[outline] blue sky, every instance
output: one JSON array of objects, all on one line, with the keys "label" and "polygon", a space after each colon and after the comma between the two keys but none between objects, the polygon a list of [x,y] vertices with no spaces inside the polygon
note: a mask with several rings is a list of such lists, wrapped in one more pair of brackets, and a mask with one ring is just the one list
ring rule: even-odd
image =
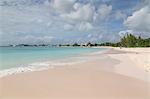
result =
[{"label": "blue sky", "polygon": [[136,35],[140,35],[144,37],[150,37],[150,0],[1,0],[0,3],[0,31],[0,45],[17,44],[24,43],[28,44],[47,43],[53,44],[62,43],[72,43],[76,42],[81,43],[85,43],[90,41],[93,42],[101,42],[110,41],[114,42],[119,40],[120,36],[124,35],[128,32],[134,33]]}]

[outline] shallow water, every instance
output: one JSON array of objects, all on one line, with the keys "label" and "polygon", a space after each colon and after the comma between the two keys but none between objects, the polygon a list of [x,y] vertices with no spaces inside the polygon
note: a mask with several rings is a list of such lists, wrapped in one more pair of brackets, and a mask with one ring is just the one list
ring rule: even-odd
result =
[{"label": "shallow water", "polygon": [[68,48],[52,47],[0,47],[0,70],[11,69],[9,68],[24,67],[29,66],[29,64],[38,63],[46,61],[50,61],[54,60],[67,58],[79,55],[86,53],[96,52],[97,51],[103,50],[105,49],[95,48]]}]

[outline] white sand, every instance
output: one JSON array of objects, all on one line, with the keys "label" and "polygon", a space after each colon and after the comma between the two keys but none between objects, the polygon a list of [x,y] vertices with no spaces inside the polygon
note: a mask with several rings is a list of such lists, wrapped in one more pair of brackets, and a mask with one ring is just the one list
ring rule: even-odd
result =
[{"label": "white sand", "polygon": [[128,53],[126,54],[128,58],[132,60],[134,63],[134,65],[135,63],[137,67],[138,66],[142,69],[148,71],[146,72],[150,72],[150,48],[126,48],[118,49],[120,48],[116,48],[114,49],[122,51],[135,52],[133,53]]},{"label": "white sand", "polygon": [[[120,49],[116,48],[102,54],[98,54],[88,55],[89,59],[87,62],[64,66],[59,67],[52,69],[41,71],[35,72],[31,72],[8,76],[6,77],[0,78],[0,99],[149,99],[150,95],[150,91],[149,72],[145,71],[145,58],[145,54],[149,55],[149,49],[145,48],[145,49],[134,49],[130,51],[132,49]],[[137,51],[135,52],[132,51]]]}]

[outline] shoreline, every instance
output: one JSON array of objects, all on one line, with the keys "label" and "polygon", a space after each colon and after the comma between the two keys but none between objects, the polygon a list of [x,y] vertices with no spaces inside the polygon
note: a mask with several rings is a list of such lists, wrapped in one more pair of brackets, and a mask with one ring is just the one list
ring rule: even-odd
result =
[{"label": "shoreline", "polygon": [[[81,63],[86,61],[88,60],[83,60],[85,61],[81,60],[81,62],[78,58],[77,60],[77,57],[86,57],[86,56],[99,53],[99,54],[104,52],[108,50],[107,48],[107,50],[105,49],[106,50],[97,51],[89,53],[81,53],[80,55],[74,56],[69,57],[64,59],[58,59],[51,61],[35,62],[30,64],[26,66],[22,66],[8,69],[0,70],[0,78],[4,77],[18,74],[22,73],[31,72],[41,71],[49,69],[52,69],[58,66],[62,66],[76,64]],[[71,62],[68,61],[71,60]],[[63,62],[65,63],[62,63]]]},{"label": "shoreline", "polygon": [[[150,73],[150,48],[128,48],[110,47],[104,46],[102,47],[91,47],[94,48],[102,48],[106,50],[104,50],[88,53],[83,53],[79,55],[75,56],[73,56],[63,59],[61,59],[50,61],[37,62],[27,65],[29,66],[23,67],[17,67],[8,69],[0,70],[0,78],[6,77],[8,76],[21,74],[23,73],[43,71],[45,70],[57,68],[61,66],[69,66],[74,65],[83,64],[89,61],[90,60],[95,60],[95,57],[100,56],[102,56],[104,54],[117,60],[121,62],[125,60],[120,60],[118,57],[117,59],[118,55],[114,57],[115,56],[112,56],[114,54],[114,55],[119,53],[123,54],[127,54],[123,56],[126,57],[130,58],[130,59],[134,64],[135,65],[141,69],[145,71],[142,72],[145,72]],[[141,59],[142,58],[137,58],[138,56],[143,58],[143,56],[145,60]],[[115,70],[115,74],[116,73],[122,74],[123,73],[117,72]],[[94,59],[93,59],[89,57],[93,57]],[[140,65],[144,65],[145,66],[140,66]],[[112,54],[112,55],[110,55],[108,54]],[[125,75],[127,74],[128,75],[126,72]],[[144,55],[141,55],[142,54]],[[121,56],[122,58],[122,55]],[[148,59],[145,59],[146,58]],[[140,61],[142,62],[139,62]]]},{"label": "shoreline", "polygon": [[[140,66],[137,64],[145,64],[145,54],[150,55],[149,51],[146,53],[141,50],[131,51],[127,49],[111,48],[107,51],[102,53],[89,54],[84,56],[76,57],[87,61],[75,64],[71,64],[62,66],[57,66],[56,68],[39,71],[22,73],[14,75],[7,76],[0,78],[0,86],[1,92],[0,96],[4,99],[51,99],[49,98],[56,99],[76,99],[74,98],[83,99],[149,99],[150,95],[150,72],[145,71],[144,65]],[[136,60],[140,57],[140,60]]]}]

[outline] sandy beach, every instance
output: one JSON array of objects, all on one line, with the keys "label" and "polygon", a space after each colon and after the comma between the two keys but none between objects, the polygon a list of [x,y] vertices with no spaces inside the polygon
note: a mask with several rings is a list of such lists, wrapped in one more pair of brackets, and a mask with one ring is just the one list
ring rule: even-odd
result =
[{"label": "sandy beach", "polygon": [[51,69],[40,71],[30,72],[13,75],[7,76],[0,78],[0,99],[149,99],[150,95],[150,48],[108,48],[110,49],[102,53],[89,54],[85,56],[89,58],[87,61],[80,63],[69,65],[62,66]]}]

